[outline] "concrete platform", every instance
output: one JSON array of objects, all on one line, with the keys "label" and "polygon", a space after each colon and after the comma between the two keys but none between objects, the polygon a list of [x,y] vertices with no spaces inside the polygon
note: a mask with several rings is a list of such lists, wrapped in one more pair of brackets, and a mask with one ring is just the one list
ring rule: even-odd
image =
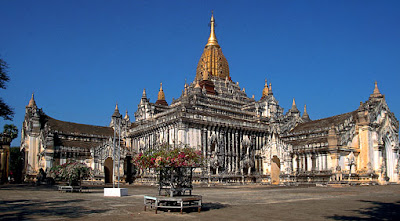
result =
[{"label": "concrete platform", "polygon": [[104,188],[104,196],[111,197],[117,197],[128,196],[128,189],[126,188]]}]

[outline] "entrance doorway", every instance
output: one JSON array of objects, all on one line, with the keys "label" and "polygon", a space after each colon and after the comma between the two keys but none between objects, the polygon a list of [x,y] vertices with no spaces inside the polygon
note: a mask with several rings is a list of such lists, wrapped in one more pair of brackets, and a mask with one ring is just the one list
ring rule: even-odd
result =
[{"label": "entrance doorway", "polygon": [[271,160],[271,183],[274,185],[278,185],[280,181],[280,160],[275,154]]},{"label": "entrance doorway", "polygon": [[113,168],[113,161],[111,157],[108,157],[104,162],[104,171],[105,179],[105,183],[112,183],[113,177],[112,178],[113,174],[112,170]]}]

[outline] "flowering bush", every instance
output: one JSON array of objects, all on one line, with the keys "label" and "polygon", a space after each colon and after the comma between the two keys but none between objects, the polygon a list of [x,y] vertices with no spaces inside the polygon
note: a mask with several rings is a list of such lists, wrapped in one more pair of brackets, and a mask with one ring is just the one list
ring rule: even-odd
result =
[{"label": "flowering bush", "polygon": [[82,179],[90,177],[92,173],[92,169],[85,164],[84,163],[74,162],[69,162],[61,165],[53,166],[50,170],[48,176],[49,176],[56,180],[63,180],[68,181],[69,185],[79,185],[79,181]]},{"label": "flowering bush", "polygon": [[202,151],[197,151],[192,148],[188,147],[183,147],[173,148],[167,145],[164,145],[157,149],[144,152],[145,153],[140,153],[135,156],[132,162],[137,166],[142,169],[147,168],[152,168],[177,167],[198,167],[202,166],[203,162],[203,158],[201,152]]}]

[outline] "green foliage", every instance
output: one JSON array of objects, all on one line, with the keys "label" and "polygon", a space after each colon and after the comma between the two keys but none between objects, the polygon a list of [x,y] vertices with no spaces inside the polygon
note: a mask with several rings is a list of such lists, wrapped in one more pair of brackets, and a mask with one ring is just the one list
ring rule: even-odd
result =
[{"label": "green foliage", "polygon": [[[7,73],[8,66],[6,62],[4,60],[0,59],[0,89],[6,89],[6,81],[7,83],[10,79]],[[3,100],[4,99],[0,98],[0,117],[1,117],[5,120],[12,120],[13,116],[14,116],[14,112],[11,107],[6,104]]]},{"label": "green foliage", "polygon": [[134,158],[133,161],[135,165],[141,168],[153,168],[176,167],[199,167],[203,165],[203,159],[201,151],[197,151],[192,148],[184,146],[182,147],[178,147],[174,148],[168,145],[163,145],[153,150],[145,151],[147,152],[137,154]]},{"label": "green foliage", "polygon": [[20,183],[23,181],[22,170],[23,172],[24,163],[23,152],[21,152],[19,147],[13,147],[11,148],[10,149],[10,166],[9,168],[10,174],[14,180],[15,183]]},{"label": "green foliage", "polygon": [[85,164],[84,163],[74,162],[69,162],[61,165],[53,166],[48,173],[48,177],[51,177],[56,180],[61,180],[68,181],[69,185],[78,185],[82,179],[83,179],[91,177],[92,173],[92,169]]},{"label": "green foliage", "polygon": [[18,129],[15,125],[11,124],[5,124],[4,127],[3,134],[4,134],[8,135],[11,139],[12,140],[16,138],[17,136],[18,138]]}]

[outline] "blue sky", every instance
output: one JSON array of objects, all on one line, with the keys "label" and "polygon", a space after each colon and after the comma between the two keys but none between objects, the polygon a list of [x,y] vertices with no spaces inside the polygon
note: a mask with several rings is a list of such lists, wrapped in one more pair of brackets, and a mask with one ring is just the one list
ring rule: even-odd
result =
[{"label": "blue sky", "polygon": [[[376,79],[380,90],[385,96],[391,110],[400,118],[399,88],[400,76],[400,1],[394,1],[98,1],[2,1],[0,9],[0,57],[8,63],[11,80],[6,90],[0,90],[0,96],[16,110],[13,122],[0,119],[1,128],[6,123],[13,123],[21,129],[26,107],[33,91],[38,106],[48,115],[59,120],[107,126],[117,101],[122,113],[127,109],[132,120],[144,87],[151,101],[155,102],[161,81],[168,102],[180,96],[186,79],[189,83],[194,80],[197,63],[209,36],[208,22],[213,9],[217,25],[216,36],[229,63],[232,80],[245,87],[248,96],[254,95],[260,100],[265,78],[272,82],[273,91],[281,106],[287,111],[294,97],[301,111],[306,103],[308,112],[313,120],[352,111],[358,107],[360,101],[366,101],[373,90]],[[19,136],[11,145],[19,146],[20,140]]]}]

